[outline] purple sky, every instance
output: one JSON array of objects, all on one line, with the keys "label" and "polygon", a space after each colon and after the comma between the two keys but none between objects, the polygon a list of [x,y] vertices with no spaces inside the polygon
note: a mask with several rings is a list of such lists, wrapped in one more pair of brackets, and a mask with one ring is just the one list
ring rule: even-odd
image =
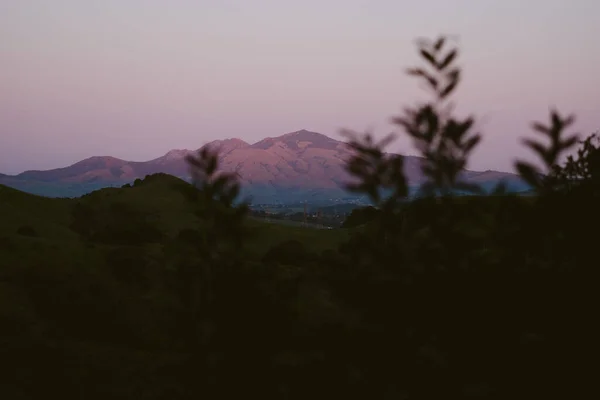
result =
[{"label": "purple sky", "polygon": [[[514,157],[525,155],[517,138],[531,134],[528,123],[533,119],[546,121],[550,105],[578,115],[576,130],[587,134],[600,128],[600,43],[600,0],[215,0],[0,0],[0,173],[61,167],[94,155],[109,155],[136,161],[152,159],[174,148],[197,148],[210,140],[235,136],[250,141],[305,128],[339,138],[339,128],[372,129],[381,136],[391,131],[390,117],[423,94],[418,85],[403,74],[403,69],[418,62],[413,39],[445,33],[459,35],[466,78],[457,96],[459,110],[474,111],[480,117],[484,139],[469,168],[511,170]],[[412,155],[408,140],[399,140],[391,149]]]}]

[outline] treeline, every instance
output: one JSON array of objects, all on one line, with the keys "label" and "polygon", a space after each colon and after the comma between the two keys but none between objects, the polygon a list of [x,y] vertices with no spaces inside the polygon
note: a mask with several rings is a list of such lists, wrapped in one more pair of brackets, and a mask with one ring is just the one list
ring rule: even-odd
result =
[{"label": "treeline", "polygon": [[[560,166],[561,156],[579,141],[565,132],[573,120],[552,112],[549,125],[533,124],[547,143],[527,139],[526,144],[542,158],[545,171],[521,161],[515,166],[520,174],[536,191],[536,197],[503,196],[499,186],[495,196],[451,197],[456,190],[478,193],[477,187],[460,181],[459,174],[481,138],[472,132],[474,118],[455,118],[447,102],[461,79],[461,69],[455,66],[458,51],[442,39],[420,42],[418,50],[426,65],[407,71],[425,82],[433,95],[432,100],[409,109],[394,121],[412,138],[425,159],[422,199],[407,204],[408,187],[403,172],[403,157],[383,152],[389,140],[377,143],[369,136],[353,136],[350,143],[356,155],[348,162],[348,171],[357,178],[350,190],[368,195],[375,206],[352,214],[345,224],[354,228],[352,238],[337,249],[318,253],[296,241],[284,241],[260,256],[243,247],[250,234],[246,222],[248,206],[236,200],[240,189],[234,176],[217,173],[218,156],[206,150],[188,158],[197,188],[181,187],[198,222],[170,239],[151,230],[152,218],[117,205],[100,215],[82,206],[74,208],[72,229],[87,243],[106,253],[108,270],[90,268],[85,259],[72,268],[41,265],[16,275],[37,308],[37,323],[20,323],[2,357],[13,365],[6,398],[30,398],[52,393],[65,398],[128,398],[169,399],[257,397],[279,399],[333,398],[382,399],[591,397],[596,390],[594,368],[598,332],[594,318],[598,304],[597,231],[599,216],[600,151],[594,135],[580,144],[580,150]],[[124,240],[137,232],[149,232],[134,242]]]}]

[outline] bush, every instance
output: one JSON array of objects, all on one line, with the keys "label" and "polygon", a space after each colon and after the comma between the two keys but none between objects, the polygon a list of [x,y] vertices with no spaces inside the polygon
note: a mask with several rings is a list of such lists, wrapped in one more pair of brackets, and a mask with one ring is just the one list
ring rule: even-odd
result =
[{"label": "bush", "polygon": [[20,226],[17,230],[17,234],[24,236],[31,237],[37,237],[38,235],[37,231],[32,227],[28,225],[23,225],[25,226]]},{"label": "bush", "polygon": [[297,265],[304,264],[312,258],[314,258],[307,250],[304,245],[296,240],[286,240],[271,247],[263,257],[263,262],[268,263],[288,265]]}]

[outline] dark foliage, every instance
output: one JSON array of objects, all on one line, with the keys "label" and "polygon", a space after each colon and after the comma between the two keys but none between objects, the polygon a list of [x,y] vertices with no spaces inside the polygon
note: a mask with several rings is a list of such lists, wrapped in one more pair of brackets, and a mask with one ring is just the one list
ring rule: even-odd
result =
[{"label": "dark foliage", "polygon": [[157,243],[163,241],[164,235],[153,220],[157,216],[147,215],[130,204],[119,202],[110,203],[108,207],[96,208],[86,202],[79,202],[73,207],[71,229],[87,240],[98,243],[117,245],[140,245],[148,243]]},{"label": "dark foliage", "polygon": [[[600,212],[597,203],[600,174],[600,146],[595,135],[581,142],[579,151],[560,166],[561,156],[578,141],[564,131],[575,121],[552,110],[549,125],[533,124],[534,130],[549,139],[547,144],[531,140],[524,142],[543,160],[544,170],[519,161],[515,168],[537,191],[533,198],[502,195],[451,197],[453,190],[479,192],[462,181],[461,172],[482,136],[473,132],[475,117],[455,117],[449,99],[460,83],[459,51],[442,38],[417,44],[425,65],[407,72],[425,83],[433,96],[429,102],[408,108],[393,121],[412,139],[425,158],[422,168],[427,180],[421,189],[425,197],[409,202],[402,157],[384,153],[391,137],[377,143],[371,135],[350,134],[354,156],[348,163],[348,171],[356,178],[348,189],[368,195],[375,207],[354,210],[340,231],[352,235],[342,246],[319,253],[297,240],[280,238],[262,255],[245,246],[257,231],[248,230],[248,206],[237,200],[239,187],[234,176],[218,172],[218,155],[205,148],[188,159],[195,185],[173,184],[193,211],[193,220],[170,236],[160,230],[157,219],[128,203],[88,198],[71,203],[71,232],[104,257],[97,261],[74,258],[73,265],[57,265],[48,260],[26,268],[15,266],[1,271],[0,296],[17,287],[32,311],[24,315],[0,312],[0,322],[13,328],[0,330],[0,357],[12,372],[0,376],[0,386],[10,398],[41,398],[56,392],[63,398],[120,398],[177,399],[254,397],[280,399],[330,398],[419,399],[456,398],[565,398],[594,397],[597,329],[593,316],[599,303],[596,240]],[[26,239],[43,250],[43,240],[14,236],[0,238],[1,256],[13,255]],[[165,177],[153,176],[135,182],[126,192],[133,192]]]},{"label": "dark foliage", "polygon": [[363,225],[376,219],[379,212],[375,207],[369,206],[367,207],[354,209],[350,214],[344,221],[342,225],[343,228],[352,228]]},{"label": "dark foliage", "polygon": [[263,258],[263,262],[270,264],[297,265],[302,265],[307,263],[311,257],[307,250],[302,243],[294,240],[288,240],[274,246],[267,252]]},{"label": "dark foliage", "polygon": [[33,237],[37,237],[38,235],[36,230],[32,226],[26,225],[22,225],[24,226],[20,226],[17,230],[17,234],[24,236]]}]

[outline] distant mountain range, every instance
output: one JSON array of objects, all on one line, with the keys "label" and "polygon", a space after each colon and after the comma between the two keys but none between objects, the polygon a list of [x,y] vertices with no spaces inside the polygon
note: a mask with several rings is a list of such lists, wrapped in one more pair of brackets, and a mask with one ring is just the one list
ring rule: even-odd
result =
[{"label": "distant mountain range", "polygon": [[[276,137],[266,138],[252,145],[240,139],[229,139],[210,142],[206,146],[220,151],[220,170],[237,173],[243,189],[243,194],[252,196],[256,203],[265,203],[320,200],[351,197],[343,187],[350,177],[343,167],[352,154],[346,143],[315,132],[301,130]],[[163,156],[146,162],[131,162],[108,156],[92,157],[63,168],[41,171],[28,171],[13,176],[0,174],[0,183],[27,192],[52,197],[77,197],[99,188],[122,185],[151,174],[162,172],[188,180],[190,176],[185,156],[195,152],[191,150],[171,150]],[[506,183],[511,192],[526,191],[529,187],[515,174],[496,171],[475,172],[465,170],[464,176],[467,181],[489,188],[501,181]],[[405,173],[411,186],[416,187],[425,180],[421,171],[422,158],[408,155],[405,159]]]}]

